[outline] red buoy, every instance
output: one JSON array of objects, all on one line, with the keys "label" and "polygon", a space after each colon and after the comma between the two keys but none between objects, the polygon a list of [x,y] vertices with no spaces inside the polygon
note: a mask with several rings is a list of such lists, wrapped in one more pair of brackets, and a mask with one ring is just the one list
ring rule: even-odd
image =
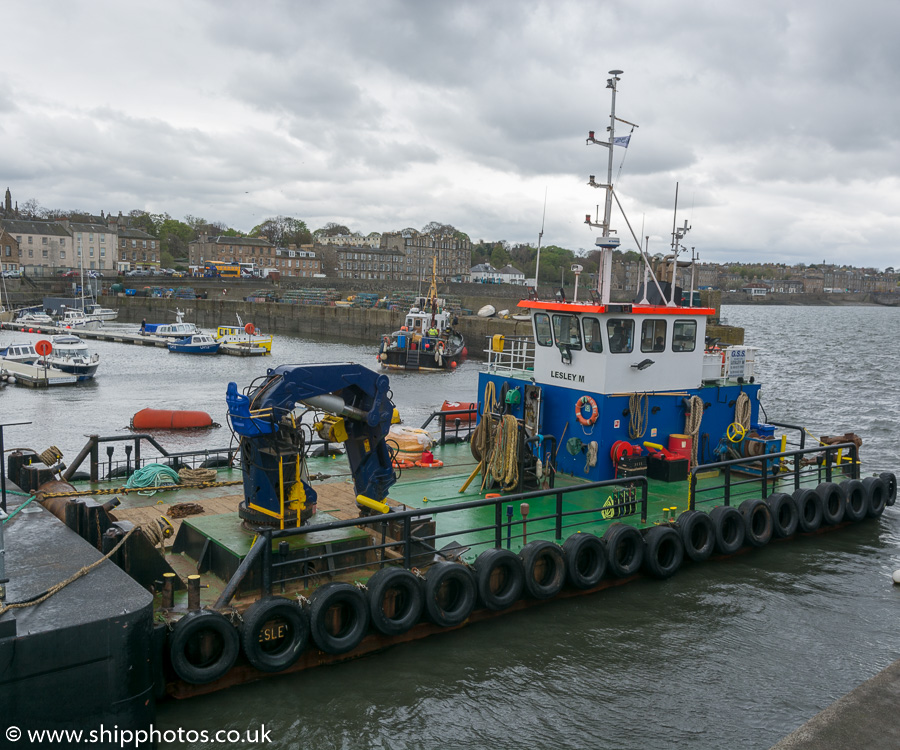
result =
[{"label": "red buoy", "polygon": [[132,429],[140,430],[151,429],[183,429],[203,427],[209,427],[213,425],[212,417],[207,412],[184,410],[161,410],[146,408],[136,413],[132,418],[131,423]]}]

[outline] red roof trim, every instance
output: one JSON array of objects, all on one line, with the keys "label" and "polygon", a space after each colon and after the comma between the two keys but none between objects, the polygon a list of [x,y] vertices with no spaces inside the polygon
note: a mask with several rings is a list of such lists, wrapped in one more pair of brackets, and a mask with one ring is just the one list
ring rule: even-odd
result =
[{"label": "red roof trim", "polygon": [[[614,314],[614,311],[608,310],[606,306],[602,305],[534,300],[522,300],[518,303],[518,307],[542,310],[574,313],[609,314]],[[695,308],[642,305],[631,305],[631,314],[638,315],[659,315],[682,316],[690,315],[701,316],[710,316],[715,314],[715,310],[711,308]]]}]

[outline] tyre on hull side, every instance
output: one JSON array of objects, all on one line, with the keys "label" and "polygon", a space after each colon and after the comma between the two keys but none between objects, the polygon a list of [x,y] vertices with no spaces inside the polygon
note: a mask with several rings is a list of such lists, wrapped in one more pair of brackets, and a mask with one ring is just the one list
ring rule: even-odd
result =
[{"label": "tyre on hull side", "polygon": [[461,624],[469,617],[475,606],[477,598],[477,588],[474,574],[464,565],[447,561],[443,561],[431,566],[425,574],[424,595],[425,611],[432,622],[443,627],[451,627]]},{"label": "tyre on hull side", "polygon": [[867,477],[861,480],[867,494],[868,504],[866,515],[869,517],[876,518],[882,515],[886,506],[888,494],[888,487],[886,482],[880,477]]},{"label": "tyre on hull side", "polygon": [[243,614],[240,632],[241,646],[249,662],[257,669],[267,672],[277,672],[285,670],[296,662],[308,643],[310,632],[308,612],[297,603],[284,597],[270,596],[254,602]]},{"label": "tyre on hull side", "polygon": [[613,575],[619,578],[624,578],[635,574],[639,571],[643,561],[644,547],[642,536],[636,528],[620,523],[614,523],[608,528],[603,537],[607,552],[608,568]]},{"label": "tyre on hull side", "polygon": [[806,533],[812,533],[818,530],[822,523],[823,519],[822,503],[820,497],[814,490],[806,488],[797,489],[793,494],[793,498],[797,506],[798,512],[798,527],[801,532]]},{"label": "tyre on hull side", "polygon": [[818,485],[815,491],[819,497],[821,502],[823,515],[823,525],[836,525],[842,522],[845,514],[846,502],[842,488],[839,484],[832,482],[826,482]]},{"label": "tyre on hull side", "polygon": [[385,567],[374,573],[367,583],[367,598],[370,622],[375,629],[386,635],[399,635],[406,632],[419,621],[423,608],[423,596],[421,582],[412,572],[403,568]]},{"label": "tyre on hull side", "polygon": [[845,519],[849,521],[857,522],[865,518],[868,512],[868,495],[865,488],[860,480],[852,479],[843,481],[840,485],[846,501],[845,508]]},{"label": "tyre on hull side", "polygon": [[193,684],[204,684],[212,682],[224,676],[233,666],[240,650],[238,633],[225,616],[212,610],[197,610],[186,613],[175,625],[169,639],[169,653],[172,666],[177,675],[184,681]]},{"label": "tyre on hull side", "polygon": [[356,587],[350,584],[341,582],[330,582],[315,590],[310,598],[310,624],[312,637],[319,649],[329,654],[342,654],[350,651],[358,645],[366,634],[369,622],[368,606],[364,594]]},{"label": "tyre on hull side", "polygon": [[607,571],[607,552],[605,544],[601,538],[589,533],[577,533],[570,536],[563,544],[563,550],[566,561],[567,580],[573,586],[580,589],[589,589],[599,584]]},{"label": "tyre on hull side", "polygon": [[715,526],[707,513],[695,510],[686,510],[679,516],[676,526],[682,538],[685,555],[694,562],[701,562],[707,560],[715,550]]},{"label": "tyre on hull side", "polygon": [[523,547],[519,554],[524,570],[525,589],[532,598],[539,599],[548,599],[557,595],[564,585],[566,578],[566,562],[562,547],[552,542],[540,540],[530,542]]},{"label": "tyre on hull side", "polygon": [[719,506],[710,511],[710,517],[714,524],[716,535],[716,551],[721,554],[730,555],[738,551],[744,543],[745,525],[743,517],[737,508],[730,506]]},{"label": "tyre on hull side", "polygon": [[799,521],[797,507],[791,495],[784,493],[774,493],[765,500],[770,507],[773,523],[773,533],[776,538],[784,538],[792,536],[796,533]]},{"label": "tyre on hull side", "polygon": [[644,570],[652,576],[659,579],[667,579],[676,573],[681,566],[684,556],[684,546],[681,535],[676,529],[668,525],[662,525],[650,528],[644,536],[645,549],[643,563]]},{"label": "tyre on hull side", "polygon": [[522,562],[519,556],[507,549],[492,548],[486,550],[479,555],[474,564],[479,599],[488,609],[499,611],[507,608],[520,598],[525,584],[525,574]]},{"label": "tyre on hull side", "polygon": [[760,498],[746,500],[739,505],[739,510],[745,521],[745,539],[751,546],[762,547],[769,543],[774,533],[773,519],[770,506]]}]

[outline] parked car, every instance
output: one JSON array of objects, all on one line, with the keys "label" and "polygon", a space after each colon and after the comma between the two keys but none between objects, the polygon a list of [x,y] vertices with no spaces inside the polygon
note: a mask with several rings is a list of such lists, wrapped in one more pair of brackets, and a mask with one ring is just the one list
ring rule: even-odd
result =
[{"label": "parked car", "polygon": [[8,270],[2,272],[2,278],[21,278],[21,272],[14,270]]}]

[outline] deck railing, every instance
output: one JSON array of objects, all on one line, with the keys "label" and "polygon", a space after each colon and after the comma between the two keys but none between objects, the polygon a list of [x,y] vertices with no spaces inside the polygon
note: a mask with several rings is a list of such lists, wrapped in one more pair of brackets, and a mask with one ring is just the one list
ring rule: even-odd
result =
[{"label": "deck railing", "polygon": [[511,372],[518,373],[534,371],[535,346],[533,336],[505,336],[499,335],[486,337],[488,342],[485,351],[488,364],[487,368],[489,372]]},{"label": "deck railing", "polygon": [[[857,446],[853,443],[842,443],[834,445],[800,449],[698,465],[691,468],[689,509],[693,510],[698,503],[717,502],[728,506],[752,497],[766,498],[781,485],[788,485],[792,491],[800,488],[805,479],[817,482],[831,482],[836,469],[855,479],[859,478],[860,467]],[[721,483],[698,486],[698,476],[714,471],[722,473],[724,479]],[[816,454],[815,460],[804,463],[804,457]],[[805,441],[801,431],[801,444]]]},{"label": "deck railing", "polygon": [[[260,529],[256,540],[214,605],[216,609],[226,606],[250,571],[259,564],[263,595],[271,594],[273,587],[315,579],[321,576],[360,571],[390,563],[398,563],[411,570],[416,562],[422,566],[435,557],[453,557],[453,552],[441,547],[445,542],[463,540],[461,544],[450,546],[466,550],[476,547],[511,547],[513,540],[550,536],[557,541],[562,541],[565,530],[577,526],[583,528],[587,516],[595,516],[598,521],[639,513],[641,523],[646,523],[648,511],[648,483],[646,477],[630,477],[479,499],[426,510],[394,510],[390,513],[286,529]],[[303,559],[291,558],[289,546],[286,542],[276,551],[272,549],[274,541],[321,532],[361,527],[373,530],[372,537],[382,540],[365,548],[365,552],[374,552],[378,560],[336,567],[336,559],[349,556],[347,550],[328,551]],[[413,533],[414,522],[430,521],[433,517],[491,507],[493,511],[492,521],[484,525],[432,534]],[[540,516],[523,516],[521,520],[512,520],[516,504],[521,514],[523,503],[553,496],[555,503],[554,511]],[[598,503],[572,510],[564,510],[564,498],[572,493],[598,491]],[[387,525],[400,530],[399,537],[387,540]],[[489,540],[471,539],[472,535],[486,535]],[[615,487],[613,496],[601,491]]]}]

